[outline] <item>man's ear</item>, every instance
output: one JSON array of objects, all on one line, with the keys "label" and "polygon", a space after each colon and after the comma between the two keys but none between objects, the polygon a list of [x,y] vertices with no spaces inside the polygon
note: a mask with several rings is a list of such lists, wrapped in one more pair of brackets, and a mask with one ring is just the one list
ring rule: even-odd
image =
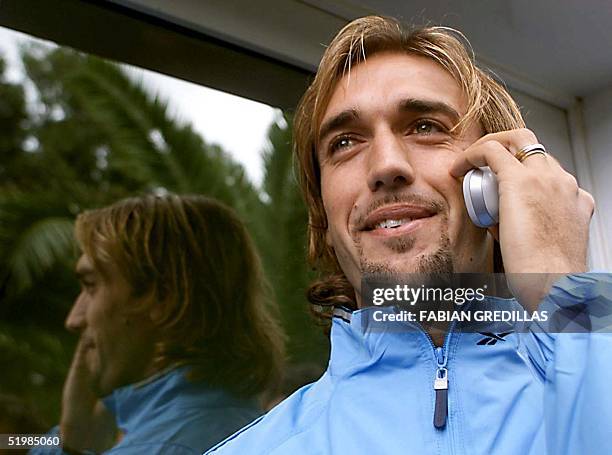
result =
[{"label": "man's ear", "polygon": [[158,305],[153,305],[150,308],[149,314],[149,319],[153,324],[161,319],[163,315],[161,307]]},{"label": "man's ear", "polygon": [[164,312],[164,307],[163,302],[158,302],[156,294],[153,289],[149,289],[142,295],[138,297],[140,307],[145,309],[145,313],[143,316],[147,319],[150,324],[154,325],[163,318]]}]

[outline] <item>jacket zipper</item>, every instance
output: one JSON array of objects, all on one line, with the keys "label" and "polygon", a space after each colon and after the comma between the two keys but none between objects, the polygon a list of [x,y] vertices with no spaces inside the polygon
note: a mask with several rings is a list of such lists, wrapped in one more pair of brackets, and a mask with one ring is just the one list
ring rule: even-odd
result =
[{"label": "jacket zipper", "polygon": [[437,346],[436,351],[437,368],[434,383],[435,399],[434,418],[433,422],[435,428],[440,429],[445,428],[448,411],[448,371],[446,367],[447,360],[443,348]]},{"label": "jacket zipper", "polygon": [[424,332],[430,343],[434,352],[434,359],[436,362],[436,370],[433,383],[435,395],[435,400],[433,424],[436,429],[443,429],[446,425],[448,414],[448,372],[447,365],[448,359],[446,351],[451,335],[455,328],[456,323],[453,321],[450,326],[447,333],[442,347],[436,347],[430,335],[425,330]]}]

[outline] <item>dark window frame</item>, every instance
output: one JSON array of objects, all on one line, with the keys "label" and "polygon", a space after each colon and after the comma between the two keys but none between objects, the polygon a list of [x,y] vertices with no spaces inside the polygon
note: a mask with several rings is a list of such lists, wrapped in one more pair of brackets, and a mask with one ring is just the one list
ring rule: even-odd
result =
[{"label": "dark window frame", "polygon": [[1,0],[0,5],[0,25],[91,54],[112,60],[137,66],[257,101],[286,110],[294,110],[312,75],[310,71],[171,22],[109,1],[91,0]]}]

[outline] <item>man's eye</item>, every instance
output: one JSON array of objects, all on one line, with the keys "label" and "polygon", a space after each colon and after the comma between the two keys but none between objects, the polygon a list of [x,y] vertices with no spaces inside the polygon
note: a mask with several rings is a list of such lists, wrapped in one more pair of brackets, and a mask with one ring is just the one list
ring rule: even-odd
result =
[{"label": "man's eye", "polygon": [[89,291],[90,291],[95,287],[95,283],[93,282],[82,281],[81,284],[82,289]]},{"label": "man's eye", "polygon": [[342,151],[347,149],[354,145],[354,139],[349,136],[340,136],[331,142],[330,149],[331,153]]},{"label": "man's eye", "polygon": [[420,120],[414,124],[411,133],[414,134],[430,135],[436,133],[444,132],[447,130],[436,122],[428,120]]}]

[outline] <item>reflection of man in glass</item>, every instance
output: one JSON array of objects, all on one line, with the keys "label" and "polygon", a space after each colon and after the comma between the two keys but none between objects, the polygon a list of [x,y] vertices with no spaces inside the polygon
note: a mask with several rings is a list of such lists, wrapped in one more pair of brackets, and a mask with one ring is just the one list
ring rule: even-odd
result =
[{"label": "reflection of man in glass", "polygon": [[[310,302],[334,308],[331,335],[332,350],[329,366],[322,378],[292,395],[252,426],[223,443],[209,453],[285,454],[290,453],[327,454],[527,454],[598,453],[611,440],[612,404],[606,379],[611,373],[612,337],[605,334],[492,333],[495,343],[479,343],[483,335],[450,328],[446,334],[384,328],[363,324],[376,308],[363,305],[360,280],[365,272],[390,276],[404,272],[493,272],[495,260],[494,239],[498,240],[506,272],[573,273],[553,286],[544,282],[546,299],[570,293],[575,303],[584,302],[609,282],[599,282],[585,273],[589,221],[593,211],[593,201],[543,148],[524,124],[518,108],[505,89],[476,67],[459,33],[439,27],[408,31],[393,20],[370,16],[354,21],[341,30],[326,50],[316,76],[299,105],[295,119],[295,148],[309,213],[309,256],[323,275],[309,290]],[[481,229],[470,221],[462,198],[461,177],[472,167],[490,166],[500,182],[500,227]],[[528,293],[519,303],[533,311],[540,301]]]},{"label": "reflection of man in glass", "polygon": [[114,447],[111,453],[200,453],[255,418],[259,413],[253,397],[277,377],[282,357],[282,338],[266,299],[260,262],[245,227],[232,210],[206,197],[169,195],[164,197],[149,196],[124,200],[106,208],[86,212],[77,218],[76,234],[82,254],[75,268],[83,287],[66,321],[67,328],[81,335],[64,388],[62,414],[59,429],[65,447],[76,451],[88,449],[98,452]]}]

